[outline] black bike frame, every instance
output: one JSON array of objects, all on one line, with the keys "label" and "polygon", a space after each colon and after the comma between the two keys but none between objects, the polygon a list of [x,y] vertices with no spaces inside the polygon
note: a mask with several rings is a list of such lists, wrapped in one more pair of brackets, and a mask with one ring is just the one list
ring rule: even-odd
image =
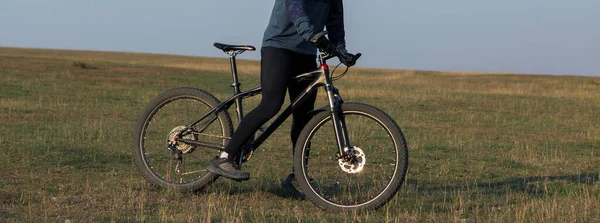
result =
[{"label": "black bike frame", "polygon": [[[309,94],[315,91],[320,87],[324,87],[327,93],[329,105],[316,110],[330,111],[336,136],[337,143],[340,154],[344,154],[344,150],[350,145],[341,108],[342,100],[338,93],[338,90],[333,86],[329,71],[329,67],[326,63],[327,59],[332,58],[322,54],[319,57],[320,64],[319,68],[314,71],[296,76],[293,80],[313,79],[312,83],[296,98],[291,102],[285,110],[272,121],[270,125],[251,142],[253,152],[307,99]],[[238,80],[237,68],[235,58],[241,52],[229,51],[232,74],[233,82],[231,86],[234,88],[234,95],[229,98],[188,125],[188,127],[180,132],[177,140],[189,144],[220,150],[224,150],[223,146],[216,144],[208,143],[196,140],[184,139],[182,135],[208,117],[210,117],[199,129],[202,131],[215,121],[219,112],[226,111],[229,107],[235,103],[238,122],[242,120],[243,114],[242,100],[262,93],[262,88],[258,87],[242,92],[240,90],[240,84]]]}]

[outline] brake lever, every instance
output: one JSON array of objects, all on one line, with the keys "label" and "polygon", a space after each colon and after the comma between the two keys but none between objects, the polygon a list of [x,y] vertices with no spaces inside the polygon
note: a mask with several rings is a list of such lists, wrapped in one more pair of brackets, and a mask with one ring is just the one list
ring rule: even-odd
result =
[{"label": "brake lever", "polygon": [[[339,56],[339,52],[334,48],[329,48],[328,50],[322,49],[319,50],[323,53],[323,59],[326,60]],[[354,66],[357,61],[362,55],[362,53],[358,53],[354,55],[353,56],[350,61],[349,66]]]},{"label": "brake lever", "polygon": [[321,51],[325,54],[323,54],[323,58],[324,60],[328,60],[337,56],[337,55],[332,52],[328,51],[330,52],[326,51]]}]

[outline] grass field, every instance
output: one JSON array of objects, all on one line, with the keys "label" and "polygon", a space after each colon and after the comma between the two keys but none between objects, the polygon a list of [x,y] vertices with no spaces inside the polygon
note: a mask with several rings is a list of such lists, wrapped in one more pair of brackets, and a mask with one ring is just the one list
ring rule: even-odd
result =
[{"label": "grass field", "polygon": [[[0,222],[86,222],[91,221],[114,222],[140,221],[197,222],[210,221],[233,222],[414,222],[600,222],[600,78],[594,77],[461,73],[398,70],[354,69],[336,84],[345,100],[369,103],[389,113],[403,129],[409,145],[409,167],[407,179],[397,196],[379,210],[357,213],[331,213],[320,210],[309,201],[298,201],[286,197],[278,182],[291,170],[289,131],[289,121],[271,137],[245,167],[253,176],[248,182],[236,183],[221,179],[202,193],[183,194],[152,188],[139,174],[132,163],[131,154],[132,131],[137,118],[148,102],[163,91],[176,87],[191,86],[212,92],[222,101],[231,94],[228,60],[222,59],[144,54],[0,48]],[[244,90],[257,86],[259,66],[256,61],[238,61]],[[247,110],[258,102],[258,97],[246,105]]]}]

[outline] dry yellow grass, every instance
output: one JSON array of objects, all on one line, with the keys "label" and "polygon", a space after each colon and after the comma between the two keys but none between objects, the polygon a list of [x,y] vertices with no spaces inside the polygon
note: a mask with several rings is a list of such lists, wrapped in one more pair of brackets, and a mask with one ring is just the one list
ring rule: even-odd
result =
[{"label": "dry yellow grass", "polygon": [[[466,73],[355,68],[336,84],[345,100],[373,104],[390,114],[402,127],[409,143],[410,159],[408,179],[398,195],[379,211],[342,214],[324,212],[307,201],[297,201],[282,197],[278,179],[287,174],[290,168],[288,135],[289,123],[276,132],[245,167],[252,173],[252,180],[241,184],[220,180],[205,192],[197,194],[179,194],[151,188],[131,165],[130,144],[133,125],[144,106],[159,93],[174,87],[193,86],[208,90],[223,100],[231,94],[227,59],[222,59],[148,54],[0,48],[0,196],[0,222],[44,222],[135,221],[204,222],[208,221],[279,222],[299,221],[318,222],[573,222],[600,222],[600,118],[600,78],[591,77]],[[257,61],[239,61],[243,87],[257,86],[259,66]],[[83,69],[73,65],[77,61],[98,69]],[[260,100],[254,97],[245,107],[247,111]]]}]

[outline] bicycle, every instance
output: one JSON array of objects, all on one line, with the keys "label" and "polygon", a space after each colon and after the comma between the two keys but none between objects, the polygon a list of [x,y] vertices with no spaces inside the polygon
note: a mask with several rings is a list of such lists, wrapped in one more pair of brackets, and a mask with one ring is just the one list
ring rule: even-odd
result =
[{"label": "bicycle", "polygon": [[[408,151],[406,142],[401,130],[392,118],[378,108],[363,103],[345,103],[332,82],[342,77],[348,72],[348,66],[341,75],[331,76],[326,61],[337,56],[336,50],[320,50],[318,59],[320,66],[315,71],[295,76],[295,80],[312,80],[310,86],[300,95],[278,116],[252,140],[243,147],[242,152],[235,159],[240,169],[256,150],[292,113],[310,92],[324,87],[328,98],[328,105],[321,107],[310,112],[312,117],[301,132],[295,147],[293,157],[293,167],[300,189],[308,199],[323,209],[345,211],[375,209],[382,206],[395,196],[405,179],[408,163]],[[135,127],[133,138],[133,158],[140,172],[147,181],[158,187],[188,192],[200,191],[220,177],[205,170],[211,160],[215,158],[228,142],[233,134],[233,123],[228,110],[234,103],[238,123],[243,117],[243,99],[261,94],[261,86],[242,92],[237,73],[236,56],[246,51],[254,51],[255,47],[247,45],[229,45],[215,42],[214,46],[228,54],[231,67],[233,95],[222,102],[208,92],[195,88],[175,88],[162,93],[150,102],[140,116]],[[362,54],[357,54],[351,61],[352,66]]]}]

